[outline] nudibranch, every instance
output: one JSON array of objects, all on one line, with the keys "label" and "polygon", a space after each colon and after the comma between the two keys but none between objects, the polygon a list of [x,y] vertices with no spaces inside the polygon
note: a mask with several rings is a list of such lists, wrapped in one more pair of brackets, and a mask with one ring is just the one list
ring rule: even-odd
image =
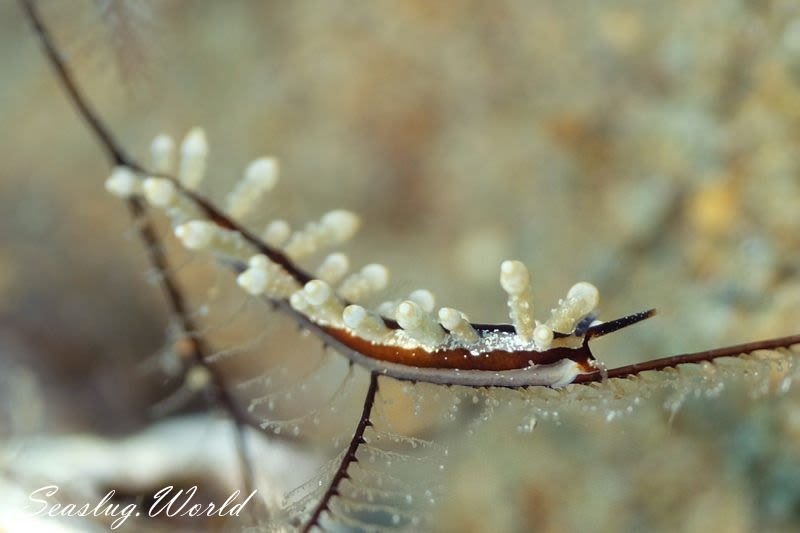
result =
[{"label": "nudibranch", "polygon": [[[527,269],[519,261],[504,261],[501,266],[501,283],[508,294],[512,325],[483,325],[470,323],[464,313],[449,307],[440,307],[436,313],[434,295],[425,289],[412,292],[406,300],[385,303],[372,310],[357,304],[347,304],[327,282],[317,279],[311,280],[290,296],[289,302],[294,311],[339,351],[358,356],[361,364],[380,371],[384,368],[394,376],[413,380],[470,385],[482,383],[560,387],[571,383],[578,375],[594,373],[601,369],[588,346],[590,340],[654,316],[654,309],[604,323],[597,321],[594,314],[599,298],[597,289],[586,281],[574,285],[552,310],[547,321],[539,322],[532,318],[533,307]],[[250,291],[252,275],[252,266],[239,275],[239,284]],[[264,262],[262,257],[255,261],[257,268]]]},{"label": "nudibranch", "polygon": [[405,299],[391,300],[369,308],[364,302],[373,299],[389,285],[389,271],[385,266],[373,263],[351,273],[349,258],[341,252],[329,253],[311,275],[296,265],[323,250],[335,247],[353,237],[360,224],[358,216],[346,210],[334,210],[294,231],[285,220],[272,220],[257,237],[239,222],[254,210],[260,200],[278,181],[278,163],[273,157],[253,160],[228,196],[224,212],[220,212],[195,192],[205,173],[208,148],[204,132],[196,127],[188,133],[181,145],[177,179],[167,177],[174,171],[175,142],[166,135],[158,135],[151,145],[153,176],[140,181],[128,167],[117,167],[106,182],[106,190],[119,197],[142,196],[154,207],[163,208],[172,221],[175,234],[188,249],[211,251],[238,270],[237,284],[251,295],[263,297],[289,311],[302,324],[356,364],[398,379],[473,386],[565,386],[583,374],[595,374],[602,369],[590,350],[588,341],[653,316],[653,309],[601,324],[595,317],[600,292],[590,283],[578,282],[559,300],[543,323],[535,319],[531,276],[524,264],[512,259],[500,264],[500,285],[506,294],[511,324],[472,324],[464,313],[451,307],[437,307],[433,293],[423,289],[412,291]]}]

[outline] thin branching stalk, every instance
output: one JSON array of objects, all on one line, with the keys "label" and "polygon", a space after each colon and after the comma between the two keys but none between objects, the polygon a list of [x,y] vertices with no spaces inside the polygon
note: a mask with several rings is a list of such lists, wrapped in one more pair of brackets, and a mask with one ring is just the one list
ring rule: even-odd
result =
[{"label": "thin branching stalk", "polygon": [[378,374],[372,372],[370,376],[369,385],[365,396],[361,415],[353,435],[346,449],[339,465],[323,495],[313,510],[309,518],[303,525],[301,529],[302,533],[308,533],[314,526],[319,527],[322,514],[328,510],[332,499],[339,494],[339,487],[342,482],[349,477],[348,469],[353,463],[358,461],[357,454],[359,447],[365,443],[364,434],[367,428],[372,425],[370,418],[378,387]]},{"label": "thin branching stalk", "polygon": [[[170,273],[169,264],[160,238],[152,222],[145,203],[139,198],[133,197],[125,201],[135,225],[137,234],[147,251],[150,264],[158,274],[157,278],[170,308],[184,337],[191,344],[191,353],[194,363],[206,369],[211,377],[211,392],[220,405],[228,412],[235,425],[237,446],[241,464],[242,483],[246,493],[252,492],[254,488],[253,470],[246,443],[246,425],[257,427],[237,404],[228,391],[221,372],[206,361],[207,354],[211,353],[204,338],[197,334],[198,329],[188,310],[183,291]],[[44,23],[34,0],[20,0],[21,5],[60,83],[83,120],[95,135],[106,154],[111,166],[123,165],[133,168],[138,168],[135,162],[129,157],[80,90],[50,32]]]},{"label": "thin branching stalk", "polygon": [[733,357],[751,353],[761,350],[773,350],[787,348],[800,343],[800,335],[783,337],[747,343],[709,350],[672,356],[624,366],[608,370],[605,376],[600,372],[582,375],[577,377],[574,382],[579,383],[597,382],[605,378],[627,378],[646,371],[655,371],[686,364],[700,363],[726,357]]}]

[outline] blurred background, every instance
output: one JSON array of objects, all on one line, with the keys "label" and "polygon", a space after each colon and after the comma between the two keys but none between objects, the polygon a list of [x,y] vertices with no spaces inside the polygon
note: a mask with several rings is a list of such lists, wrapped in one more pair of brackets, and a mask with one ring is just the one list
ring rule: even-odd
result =
[{"label": "blurred background", "polygon": [[[539,310],[545,310],[579,279],[600,287],[602,319],[657,306],[660,316],[597,342],[594,352],[610,366],[800,332],[800,4],[793,1],[573,2],[505,0],[494,2],[127,2],[120,0],[61,2],[39,2],[78,80],[125,146],[143,161],[151,138],[162,131],[181,137],[193,125],[205,127],[212,151],[204,193],[222,199],[250,159],[271,154],[281,161],[281,182],[251,222],[256,229],[276,215],[298,226],[332,208],[351,208],[363,217],[362,231],[347,249],[356,265],[379,260],[391,268],[397,297],[419,287],[434,289],[440,303],[465,310],[475,322],[506,322],[505,299],[497,281],[500,261],[516,257],[530,266]],[[0,122],[5,133],[0,148],[0,365],[3,438],[80,433],[121,439],[153,424],[152,405],[165,397],[165,376],[142,366],[162,351],[170,322],[160,292],[147,281],[148,265],[123,206],[102,190],[108,167],[98,146],[65,98],[16,3],[0,3]],[[627,419],[610,424],[578,417],[560,425],[544,422],[529,436],[514,432],[516,413],[499,414],[468,438],[457,428],[440,437],[458,450],[445,478],[448,491],[435,526],[446,531],[792,531],[800,525],[800,423],[797,392],[756,400],[734,387],[717,400],[693,400],[672,418],[655,399]],[[270,328],[268,349],[304,353],[294,329],[279,324]],[[207,276],[187,276],[183,282],[201,303],[207,297]],[[412,420],[409,431],[435,431]]]}]

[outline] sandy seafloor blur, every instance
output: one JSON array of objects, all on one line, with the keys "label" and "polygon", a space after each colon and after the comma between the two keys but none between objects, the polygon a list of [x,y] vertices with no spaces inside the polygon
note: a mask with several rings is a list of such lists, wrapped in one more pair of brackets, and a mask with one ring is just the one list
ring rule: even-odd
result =
[{"label": "sandy seafloor blur", "polygon": [[[221,199],[248,160],[267,152],[281,158],[282,181],[253,223],[281,215],[297,225],[333,207],[351,208],[363,216],[363,229],[348,249],[356,263],[380,261],[391,267],[397,296],[419,287],[434,289],[441,303],[463,309],[477,322],[506,321],[505,301],[496,280],[501,259],[521,258],[533,271],[537,301],[544,311],[575,281],[586,278],[600,288],[605,319],[656,306],[659,317],[596,343],[595,352],[610,365],[800,332],[800,3],[789,1],[570,2],[506,0],[496,2],[132,2],[102,16],[108,2],[42,2],[46,13],[86,89],[126,146],[142,157],[152,136],[164,130],[180,136],[192,125],[205,126],[213,150],[205,192]],[[148,406],[163,395],[163,378],[141,370],[141,360],[161,347],[167,318],[159,292],[145,283],[146,262],[121,205],[102,190],[106,162],[58,88],[14,2],[0,3],[0,123],[4,132],[0,150],[0,370],[19,386],[2,388],[3,437],[82,432],[123,436],[149,424]],[[744,388],[733,386],[717,400],[692,400],[671,418],[656,398],[620,422],[573,417],[557,425],[544,421],[529,435],[513,430],[525,413],[498,414],[471,436],[452,426],[443,437],[455,451],[437,524],[442,531],[793,531],[800,527],[800,425],[798,391],[753,401]],[[272,330],[269,346],[298,351],[294,328]],[[407,427],[435,431],[411,419]]]}]

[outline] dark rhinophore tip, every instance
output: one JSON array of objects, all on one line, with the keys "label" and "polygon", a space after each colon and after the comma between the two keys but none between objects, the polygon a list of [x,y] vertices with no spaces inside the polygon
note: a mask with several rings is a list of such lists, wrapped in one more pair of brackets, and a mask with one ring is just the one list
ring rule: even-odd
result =
[{"label": "dark rhinophore tip", "polygon": [[649,310],[633,314],[594,326],[588,328],[584,337],[584,343],[588,342],[589,340],[609,334],[652,317],[656,314],[656,309]]}]

